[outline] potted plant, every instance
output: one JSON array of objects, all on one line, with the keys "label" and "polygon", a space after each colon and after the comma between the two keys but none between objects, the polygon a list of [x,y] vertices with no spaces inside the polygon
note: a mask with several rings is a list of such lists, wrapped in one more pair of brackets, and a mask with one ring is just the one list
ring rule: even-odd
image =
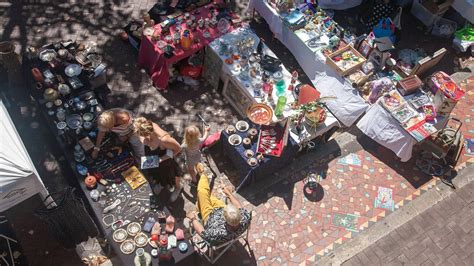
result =
[{"label": "potted plant", "polygon": [[330,99],[334,99],[336,97],[322,97],[317,100],[309,102],[308,103],[299,105],[299,108],[300,114],[304,115],[304,116],[306,123],[307,123],[313,127],[315,127],[320,123],[324,122],[326,118],[325,101]]}]

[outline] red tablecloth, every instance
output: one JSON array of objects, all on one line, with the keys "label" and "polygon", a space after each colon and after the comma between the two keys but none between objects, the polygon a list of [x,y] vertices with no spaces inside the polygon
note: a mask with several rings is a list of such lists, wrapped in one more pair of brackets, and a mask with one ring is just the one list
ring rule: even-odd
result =
[{"label": "red tablecloth", "polygon": [[[223,34],[215,28],[209,28],[210,38],[204,38],[203,34],[204,30],[197,28],[194,32],[190,30],[194,38],[199,38],[199,42],[193,44],[189,50],[183,50],[179,44],[177,48],[174,44],[170,44],[175,48],[173,57],[166,58],[163,51],[156,46],[157,42],[152,41],[150,37],[143,35],[139,52],[138,63],[142,67],[148,72],[155,86],[161,89],[165,89],[168,85],[169,73],[168,69],[170,65],[192,55],[207,45],[215,39]],[[200,14],[194,14],[194,12],[190,12],[190,14],[195,16],[197,21],[201,18],[210,18],[210,8],[215,4],[211,3],[198,9]],[[183,18],[183,22],[181,26],[181,31],[188,28]],[[161,28],[160,23],[154,26],[155,31],[157,30],[161,33]],[[175,33],[175,24],[170,28],[171,36]],[[163,41],[165,36],[160,36]],[[233,30],[232,26],[229,31],[229,32]]]}]

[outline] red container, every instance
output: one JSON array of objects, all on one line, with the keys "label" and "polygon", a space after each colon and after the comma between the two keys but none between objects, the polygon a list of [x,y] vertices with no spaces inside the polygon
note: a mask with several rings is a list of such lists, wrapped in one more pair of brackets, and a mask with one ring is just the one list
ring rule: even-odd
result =
[{"label": "red container", "polygon": [[38,68],[32,68],[31,71],[33,77],[35,81],[40,82],[44,82],[44,78],[41,72]]}]

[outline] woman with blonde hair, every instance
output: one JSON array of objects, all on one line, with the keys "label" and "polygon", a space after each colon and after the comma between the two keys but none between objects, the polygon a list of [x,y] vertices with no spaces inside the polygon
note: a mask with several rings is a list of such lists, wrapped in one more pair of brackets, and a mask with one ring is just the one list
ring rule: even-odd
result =
[{"label": "woman with blonde hair", "polygon": [[135,118],[134,124],[135,130],[145,146],[145,156],[152,156],[154,155],[159,157],[159,164],[157,168],[149,169],[147,170],[148,174],[154,178],[157,184],[153,188],[154,194],[159,194],[163,187],[164,186],[175,186],[170,198],[171,202],[174,202],[178,197],[182,189],[180,182],[181,171],[178,165],[174,159],[177,154],[181,152],[180,144],[167,132],[151,121],[143,117]]},{"label": "woman with blonde hair", "polygon": [[104,111],[100,114],[97,119],[98,132],[95,146],[92,153],[92,157],[93,159],[97,158],[104,137],[107,132],[112,132],[118,135],[119,139],[122,141],[128,141],[133,149],[135,157],[140,159],[144,154],[144,147],[138,136],[135,131],[134,126],[134,116],[132,112],[128,110],[121,108],[115,108]]},{"label": "woman with blonde hair", "polygon": [[200,151],[200,147],[205,140],[207,139],[210,129],[209,127],[205,127],[205,131],[204,136],[201,137],[201,133],[198,127],[194,125],[186,127],[184,133],[184,137],[181,146],[183,149],[185,156],[186,163],[188,170],[188,172],[191,176],[193,184],[197,184],[196,172],[195,168],[197,164],[201,161],[202,156]]}]

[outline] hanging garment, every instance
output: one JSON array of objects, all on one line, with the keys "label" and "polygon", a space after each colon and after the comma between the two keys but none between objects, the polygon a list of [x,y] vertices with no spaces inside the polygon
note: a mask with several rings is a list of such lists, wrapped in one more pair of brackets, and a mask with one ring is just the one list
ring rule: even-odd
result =
[{"label": "hanging garment", "polygon": [[371,31],[380,21],[383,18],[391,17],[392,12],[393,13],[394,9],[392,5],[383,3],[377,3],[373,8],[372,12],[366,25],[369,31]]},{"label": "hanging garment", "polygon": [[54,199],[57,206],[49,209],[45,208],[41,208],[34,213],[44,221],[45,221],[54,237],[66,248],[75,248],[77,244],[87,240],[90,237],[94,237],[98,235],[98,230],[95,224],[87,212],[81,199],[75,196],[74,192],[76,188],[68,187],[64,191],[57,193],[59,195]]}]

